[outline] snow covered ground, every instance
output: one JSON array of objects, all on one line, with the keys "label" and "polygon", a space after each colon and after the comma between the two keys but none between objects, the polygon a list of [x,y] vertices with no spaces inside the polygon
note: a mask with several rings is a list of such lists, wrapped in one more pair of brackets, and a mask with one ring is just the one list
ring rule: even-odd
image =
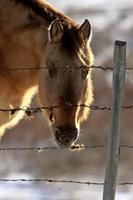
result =
[{"label": "snow covered ground", "polygon": [[[84,200],[88,199],[93,200],[102,200],[102,196],[103,190],[102,186],[88,186],[70,185],[66,184],[62,185],[58,184],[43,184],[45,185],[40,184],[20,183],[3,183],[5,184],[0,184],[0,200]],[[130,187],[128,192],[123,192],[117,191],[116,197],[115,200],[132,200],[133,198],[133,187]]]}]

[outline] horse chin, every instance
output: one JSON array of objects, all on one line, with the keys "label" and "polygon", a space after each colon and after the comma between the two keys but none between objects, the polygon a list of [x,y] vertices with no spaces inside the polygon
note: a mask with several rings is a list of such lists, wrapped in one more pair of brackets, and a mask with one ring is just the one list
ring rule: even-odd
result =
[{"label": "horse chin", "polygon": [[59,142],[55,139],[56,146],[60,148],[67,149],[71,149],[75,142],[74,142],[70,144],[63,144]]},{"label": "horse chin", "polygon": [[64,148],[69,149],[70,148],[71,150],[72,146],[74,146],[74,145],[76,141],[76,140],[70,143],[63,143],[57,140],[55,136],[54,137],[56,146],[60,148],[66,149]]}]

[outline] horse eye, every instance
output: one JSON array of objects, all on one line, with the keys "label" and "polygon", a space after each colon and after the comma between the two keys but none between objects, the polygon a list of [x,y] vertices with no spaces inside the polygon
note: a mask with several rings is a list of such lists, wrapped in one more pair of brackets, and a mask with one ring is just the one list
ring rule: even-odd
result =
[{"label": "horse eye", "polygon": [[51,79],[56,77],[57,75],[57,69],[53,66],[48,66],[48,72]]},{"label": "horse eye", "polygon": [[88,75],[89,69],[85,66],[84,65],[81,69],[81,77],[84,79],[86,79],[87,75]]}]

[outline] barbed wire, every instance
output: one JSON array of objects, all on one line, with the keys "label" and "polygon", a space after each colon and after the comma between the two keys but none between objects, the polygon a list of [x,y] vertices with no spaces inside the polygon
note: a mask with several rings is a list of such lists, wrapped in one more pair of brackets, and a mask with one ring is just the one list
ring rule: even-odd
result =
[{"label": "barbed wire", "polygon": [[[13,115],[17,112],[20,111],[24,111],[27,116],[35,115],[37,113],[43,112],[44,110],[48,110],[49,112],[53,112],[53,109],[58,109],[63,106],[59,105],[61,106],[57,105],[54,105],[56,106],[47,106],[33,107],[29,108],[31,107],[19,107],[6,109],[0,108],[0,112],[10,112],[12,116]],[[70,107],[82,107],[87,108],[91,110],[100,111],[110,111],[111,109],[111,107],[107,106],[90,105],[83,104],[77,105],[73,105],[69,103],[66,102],[66,105]],[[123,109],[128,110],[133,110],[133,105],[126,105],[122,107]]]},{"label": "barbed wire", "polygon": [[[16,67],[11,67],[9,68],[0,68],[0,71],[25,71],[34,70],[32,71],[37,70],[46,70],[50,68],[51,67],[18,67],[20,68]],[[113,71],[113,67],[108,67],[100,65],[93,65],[91,66],[87,66],[88,69],[99,69],[105,71]],[[62,70],[66,69],[67,70],[73,69],[76,70],[80,70],[84,68],[86,66],[77,67],[66,66],[62,67],[56,67],[56,69]],[[133,67],[127,67],[126,70],[128,71],[133,70]]]},{"label": "barbed wire", "polygon": [[[100,69],[104,71],[110,71],[108,70],[113,71],[113,67],[109,67],[98,65],[100,66],[96,66],[94,65],[89,68],[96,69]],[[133,67],[127,67],[126,70],[127,71],[133,70]]]},{"label": "barbed wire", "polygon": [[[28,116],[31,115],[36,114],[34,113],[44,112],[42,111],[47,110],[51,112],[54,110],[52,109],[58,109],[63,106],[59,105],[56,105],[54,106],[46,106],[34,107],[28,108],[30,107],[21,107],[23,108],[19,107],[6,109],[0,108],[0,112],[11,112],[11,116],[12,115],[19,111],[24,111]],[[93,110],[111,110],[111,108],[107,106],[103,106],[89,105],[83,104],[77,105],[73,105],[69,103],[66,102],[65,105],[69,107],[82,107],[87,108]],[[129,106],[126,107],[129,108]]]},{"label": "barbed wire", "polygon": [[104,185],[104,183],[98,182],[100,183],[95,182],[85,181],[81,181],[67,180],[61,180],[47,179],[0,179],[0,182],[39,182],[54,183],[65,183],[76,184],[91,185]]},{"label": "barbed wire", "polygon": [[[94,145],[90,145],[76,144],[78,145],[74,145],[68,148],[62,147],[54,147],[56,146],[46,147],[41,146],[39,147],[6,147],[0,148],[0,152],[9,151],[36,151],[40,153],[41,152],[49,150],[71,150],[78,151],[91,149],[102,148],[102,149],[107,148],[107,145],[100,144]],[[120,144],[120,149],[133,149],[133,145],[122,144],[121,146]]]},{"label": "barbed wire", "polygon": [[[76,184],[89,185],[87,186],[91,185],[102,186],[105,184],[103,182],[99,182],[85,181],[68,180],[63,180],[47,179],[6,179],[2,178],[1,177],[0,182],[41,182],[45,183],[43,182],[48,183],[56,183],[60,184],[62,183],[66,184],[64,183],[71,184]],[[118,186],[133,185],[133,182],[118,182],[117,184]]]}]

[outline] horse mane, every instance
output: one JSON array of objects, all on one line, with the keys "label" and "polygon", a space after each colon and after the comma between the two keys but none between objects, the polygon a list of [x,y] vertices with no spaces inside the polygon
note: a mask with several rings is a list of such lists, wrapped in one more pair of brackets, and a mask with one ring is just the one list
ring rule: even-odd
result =
[{"label": "horse mane", "polygon": [[19,3],[28,7],[32,9],[35,13],[44,18],[49,22],[51,23],[53,20],[57,19],[57,18],[61,20],[62,24],[63,23],[69,24],[69,26],[76,25],[76,24],[72,19],[67,16],[64,15],[51,5],[46,1],[48,0],[13,0],[17,3]]},{"label": "horse mane", "polygon": [[64,35],[63,35],[61,47],[63,51],[65,51],[70,57],[71,58],[76,55],[78,54],[79,56],[80,52],[84,49],[84,46],[80,36],[78,33],[77,28],[80,26],[70,18],[67,16],[63,14],[56,9],[45,0],[14,0],[14,1],[32,9],[35,13],[46,20],[49,24],[56,19],[58,19],[61,21],[64,28]]}]

